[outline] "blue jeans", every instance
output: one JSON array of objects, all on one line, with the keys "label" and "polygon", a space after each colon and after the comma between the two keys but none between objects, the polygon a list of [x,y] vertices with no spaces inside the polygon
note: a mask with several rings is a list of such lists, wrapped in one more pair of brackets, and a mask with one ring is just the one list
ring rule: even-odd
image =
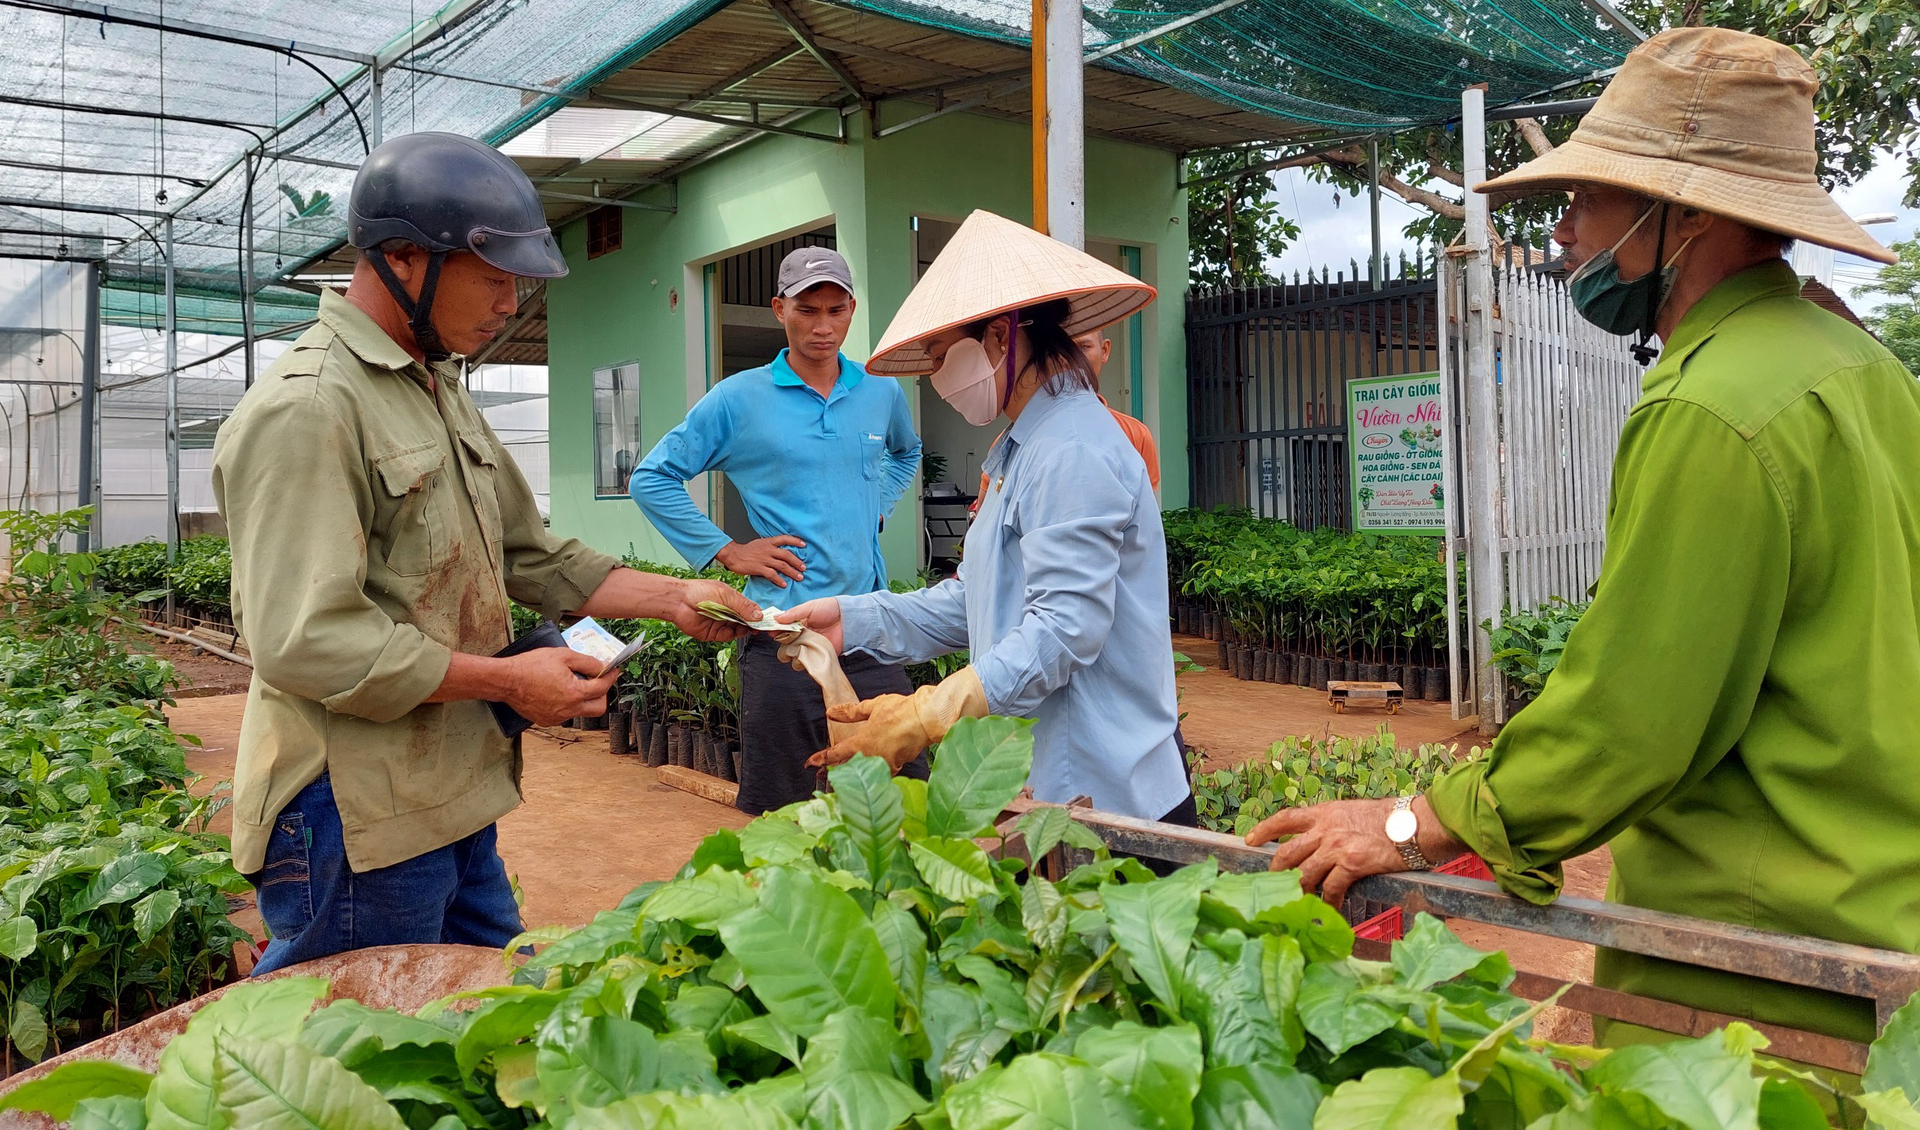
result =
[{"label": "blue jeans", "polygon": [[492,825],[454,843],[394,865],[365,872],[353,872],[346,857],[342,827],[329,776],[325,773],[291,800],[275,819],[262,871],[246,876],[258,892],[258,907],[273,937],[253,973],[257,975],[349,950],[395,944],[442,943],[504,948],[523,928]]}]

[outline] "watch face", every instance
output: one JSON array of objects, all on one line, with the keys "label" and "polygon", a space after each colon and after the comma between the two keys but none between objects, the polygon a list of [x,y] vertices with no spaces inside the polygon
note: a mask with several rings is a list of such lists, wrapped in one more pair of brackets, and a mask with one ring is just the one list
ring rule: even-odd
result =
[{"label": "watch face", "polygon": [[1386,824],[1386,831],[1391,841],[1397,844],[1406,843],[1413,838],[1417,830],[1417,818],[1409,809],[1399,809],[1390,815]]}]

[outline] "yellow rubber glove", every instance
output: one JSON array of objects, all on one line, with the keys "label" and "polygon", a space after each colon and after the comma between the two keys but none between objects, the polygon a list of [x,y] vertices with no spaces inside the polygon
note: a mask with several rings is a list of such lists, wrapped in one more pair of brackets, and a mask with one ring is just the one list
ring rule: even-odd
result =
[{"label": "yellow rubber glove", "polygon": [[859,752],[884,758],[896,772],[929,746],[938,743],[961,717],[985,717],[989,711],[985,693],[976,671],[969,665],[937,684],[920,688],[911,695],[883,695],[856,703],[832,706],[827,710],[829,723],[859,724],[855,731],[809,759],[808,765],[816,768],[845,762]]}]

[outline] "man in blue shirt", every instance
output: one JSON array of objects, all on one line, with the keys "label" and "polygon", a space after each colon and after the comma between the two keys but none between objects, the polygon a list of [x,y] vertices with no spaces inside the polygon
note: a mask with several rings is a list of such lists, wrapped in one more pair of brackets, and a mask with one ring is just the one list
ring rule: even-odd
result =
[{"label": "man in blue shirt", "polygon": [[[888,588],[878,533],[917,470],[921,449],[904,393],[896,380],[871,376],[840,353],[855,309],[851,273],[843,257],[831,249],[804,246],[786,256],[771,305],[789,344],[770,365],[732,375],[711,389],[642,461],[630,480],[630,494],[663,536],[696,568],[712,563],[749,577],[745,593],[765,608],[790,607],[814,598],[861,594]],[[817,773],[804,762],[829,744],[822,691],[810,678],[778,661],[776,641],[757,632],[741,642],[741,777],[737,806],[754,815],[813,795]],[[744,502],[756,539],[734,542],[693,504],[684,485],[698,474],[716,470],[726,473]],[[848,656],[842,668],[860,697],[913,691],[904,669],[866,656]],[[925,777],[924,753],[906,771]]]}]

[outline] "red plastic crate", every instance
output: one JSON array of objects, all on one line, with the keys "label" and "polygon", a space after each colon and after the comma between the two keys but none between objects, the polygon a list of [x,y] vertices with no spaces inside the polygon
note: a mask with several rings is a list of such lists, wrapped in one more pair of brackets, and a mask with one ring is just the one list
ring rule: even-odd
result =
[{"label": "red plastic crate", "polygon": [[[1401,908],[1394,907],[1354,925],[1355,936],[1362,939],[1391,942],[1404,938],[1404,918]],[[1473,853],[1466,853],[1434,869],[1436,873],[1493,881],[1493,875],[1482,859]]]}]

